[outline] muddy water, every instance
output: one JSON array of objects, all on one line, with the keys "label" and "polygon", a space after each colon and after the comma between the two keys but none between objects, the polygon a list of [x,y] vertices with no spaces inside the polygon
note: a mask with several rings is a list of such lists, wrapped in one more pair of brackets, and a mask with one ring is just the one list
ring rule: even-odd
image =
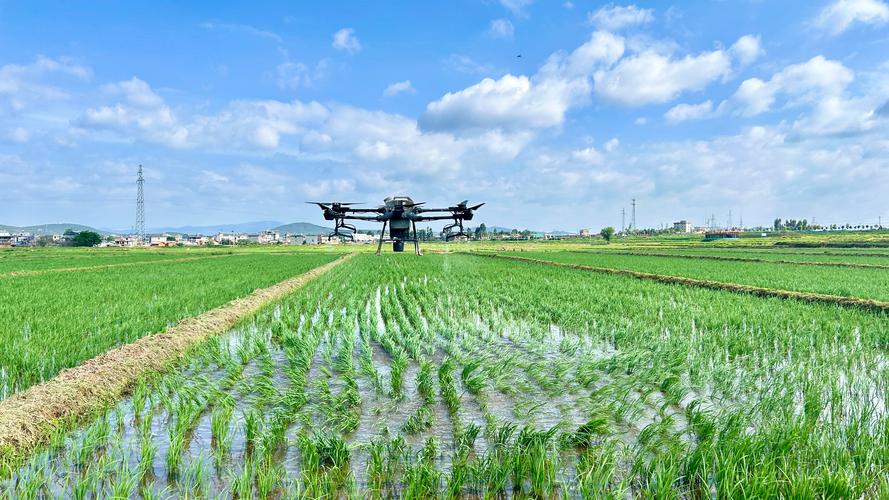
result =
[{"label": "muddy water", "polygon": [[[289,362],[286,353],[271,341],[271,332],[253,324],[222,337],[221,348],[233,364],[240,364],[242,355],[249,357],[237,380],[227,380],[230,366],[219,366],[209,359],[195,361],[175,380],[191,390],[175,387],[166,404],[157,390],[152,394],[150,407],[137,419],[132,398],[121,401],[105,418],[111,430],[86,462],[100,465],[76,468],[69,463],[94,431],[96,424],[71,434],[61,448],[45,454],[42,476],[48,496],[71,497],[78,482],[93,480],[92,491],[107,497],[125,469],[135,474],[140,470],[143,441],[150,443],[156,454],[131,496],[144,487],[162,498],[199,494],[229,496],[233,480],[240,474],[252,453],[246,437],[246,417],[253,412],[266,419],[277,398],[292,387],[285,370]],[[335,398],[345,387],[344,379],[331,365],[342,344],[341,335],[355,335],[353,358],[356,381],[361,399],[356,430],[342,436],[350,450],[349,468],[358,487],[366,485],[369,456],[367,445],[376,439],[391,439],[402,433],[405,423],[424,403],[417,390],[418,363],[411,361],[403,373],[403,398],[393,398],[389,393],[392,360],[376,341],[371,342],[373,362],[383,383],[383,395],[374,389],[373,383],[358,367],[360,333],[351,325],[343,331],[331,331],[337,315],[345,316],[345,311],[328,309],[320,305],[309,315],[301,317],[297,330],[324,330],[307,374],[306,402],[285,433],[285,443],[275,456],[291,483],[301,476],[300,452],[296,444],[301,431],[323,429],[328,416],[320,401],[326,390]],[[495,427],[510,422],[543,430],[558,425],[568,432],[591,418],[584,410],[586,393],[573,381],[573,372],[564,390],[554,395],[538,385],[519,367],[513,375],[523,377],[531,391],[503,393],[489,383],[477,397],[462,382],[459,364],[453,374],[461,405],[456,416],[462,429],[472,423],[482,429],[475,442],[473,456],[482,457],[491,451],[488,433]],[[469,318],[470,333],[460,333],[457,348],[461,357],[468,359],[494,352],[502,354],[516,353],[526,364],[568,359],[557,351],[564,332],[549,329],[536,336],[525,325],[514,333],[495,331],[498,322]],[[441,400],[437,377],[433,374],[435,401],[430,404],[433,425],[415,434],[403,436],[415,454],[431,436],[440,444],[435,466],[446,475],[450,473],[456,424]],[[168,472],[167,460],[170,455],[170,431],[177,419],[176,405],[185,394],[195,393],[201,409],[187,432],[177,473]],[[213,410],[222,396],[234,401],[229,427],[230,445],[224,453],[216,445],[213,433]],[[378,307],[381,296],[402,291],[395,287],[380,289],[366,305],[376,322],[375,334],[387,334]],[[435,344],[427,349],[435,369],[448,354],[444,337],[436,336]],[[574,456],[570,453],[561,459],[560,476],[567,485],[573,475]],[[151,412],[150,434],[143,438],[142,423]],[[12,481],[33,477],[33,469],[23,469]],[[432,329],[434,323],[423,318],[423,330]],[[270,315],[280,319],[282,312],[277,308]],[[264,342],[265,347],[257,353],[255,344]],[[589,346],[583,346],[580,352],[589,353]]]}]

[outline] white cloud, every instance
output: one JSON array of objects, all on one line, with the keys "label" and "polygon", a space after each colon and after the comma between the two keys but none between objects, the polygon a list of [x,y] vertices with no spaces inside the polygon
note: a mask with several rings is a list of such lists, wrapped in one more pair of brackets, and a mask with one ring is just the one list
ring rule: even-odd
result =
[{"label": "white cloud", "polygon": [[587,148],[576,150],[571,153],[573,159],[581,163],[588,165],[598,165],[602,163],[603,157],[601,153],[592,147],[587,147]]},{"label": "white cloud", "polygon": [[764,51],[761,46],[760,37],[751,35],[745,35],[740,38],[731,46],[730,51],[743,65],[750,64],[764,54]]},{"label": "white cloud", "polygon": [[581,76],[591,76],[595,70],[610,66],[624,55],[625,47],[624,39],[611,33],[600,31],[596,31],[591,35],[589,40],[574,50],[570,55],[566,56],[562,53],[556,53],[550,56],[540,70],[540,74],[549,77],[565,77],[569,78]]},{"label": "white cloud", "polygon": [[532,4],[534,0],[499,0],[500,4],[507,9],[514,15],[518,17],[527,17],[527,13],[526,8]]},{"label": "white cloud", "polygon": [[139,78],[134,77],[130,80],[104,85],[103,90],[108,93],[115,96],[122,96],[129,104],[141,107],[156,107],[163,104],[163,99],[151,89],[149,85]]},{"label": "white cloud", "polygon": [[617,6],[610,4],[588,14],[588,19],[590,23],[600,29],[610,31],[617,31],[627,27],[649,23],[654,20],[653,10],[639,8],[634,5],[622,6]]},{"label": "white cloud", "polygon": [[616,138],[611,138],[611,139],[607,141],[604,145],[604,150],[608,153],[610,153],[614,151],[619,147],[620,143],[620,141]]},{"label": "white cloud", "polygon": [[388,97],[397,95],[401,93],[405,93],[414,94],[416,91],[412,85],[411,80],[404,80],[404,81],[393,83],[388,86],[384,91],[383,94]]},{"label": "white cloud", "polygon": [[814,25],[832,35],[838,35],[846,31],[854,24],[859,23],[864,24],[881,25],[889,21],[889,5],[881,0],[836,0],[822,10],[813,21]]},{"label": "white cloud", "polygon": [[314,68],[309,68],[307,65],[300,62],[292,61],[288,58],[276,66],[274,79],[277,86],[283,89],[294,89],[302,87],[311,87],[317,82],[327,77],[329,64],[328,59],[320,59]]},{"label": "white cloud", "polygon": [[67,92],[55,86],[47,84],[43,80],[54,75],[62,75],[71,77],[81,80],[88,80],[92,75],[91,69],[77,64],[67,58],[60,58],[54,59],[39,55],[32,63],[26,65],[10,64],[0,66],[0,98],[5,98],[13,111],[20,111],[33,102],[64,99],[70,96]]},{"label": "white cloud", "polygon": [[492,38],[496,38],[510,40],[513,38],[514,32],[514,25],[507,19],[497,19],[491,21],[488,33]]},{"label": "white cloud", "polygon": [[362,49],[360,42],[355,34],[354,28],[343,28],[334,33],[332,45],[335,49],[352,53],[356,53]]},{"label": "white cloud", "polygon": [[755,78],[744,80],[731,99],[738,112],[746,116],[753,116],[769,111],[779,95],[788,96],[790,106],[813,101],[824,97],[840,95],[854,79],[853,72],[837,61],[828,60],[819,55],[804,63],[790,65],[774,75],[768,82]]},{"label": "white cloud", "polygon": [[534,83],[527,77],[508,74],[497,80],[487,78],[476,84],[460,91],[447,94],[440,99],[429,103],[419,122],[424,128],[434,130],[448,130],[482,128],[529,129],[550,127],[560,125],[569,106],[584,98],[590,89],[584,80],[545,79]]},{"label": "white cloud", "polygon": [[675,106],[666,112],[664,116],[669,123],[680,123],[686,121],[708,118],[713,116],[713,107],[711,99],[699,104],[680,104]]},{"label": "white cloud", "polygon": [[489,74],[494,71],[494,67],[489,64],[480,63],[474,60],[470,57],[462,54],[450,54],[443,62],[444,65],[460,73],[473,74]]},{"label": "white cloud", "polygon": [[10,131],[7,135],[7,139],[15,143],[23,143],[27,142],[30,138],[30,133],[27,129],[20,127],[16,127]]},{"label": "white cloud", "polygon": [[221,30],[236,33],[240,33],[261,38],[269,39],[278,43],[283,43],[283,38],[279,35],[273,32],[261,29],[248,25],[231,23],[211,22],[205,22],[200,24],[201,27],[208,30]]},{"label": "white cloud", "polygon": [[727,77],[731,72],[731,61],[726,52],[719,50],[702,53],[696,56],[688,55],[680,60],[650,50],[621,59],[613,69],[598,71],[594,76],[596,93],[605,99],[629,106],[637,106],[671,101],[684,92],[701,90],[714,80]]}]

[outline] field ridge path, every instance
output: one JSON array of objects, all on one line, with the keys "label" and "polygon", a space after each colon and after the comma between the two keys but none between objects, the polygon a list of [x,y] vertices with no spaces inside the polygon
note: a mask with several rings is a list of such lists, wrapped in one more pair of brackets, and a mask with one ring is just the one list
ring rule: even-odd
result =
[{"label": "field ridge path", "polygon": [[639,256],[671,258],[692,259],[724,261],[761,263],[772,264],[784,264],[810,266],[833,267],[843,267],[869,269],[889,269],[889,265],[881,264],[844,262],[812,261],[799,261],[780,259],[767,259],[755,257],[720,256],[712,255],[682,254],[646,252],[586,250],[568,250],[569,253],[604,255]]},{"label": "field ridge path", "polygon": [[27,276],[37,276],[45,274],[71,272],[95,270],[113,268],[154,264],[177,263],[208,259],[227,257],[238,255],[246,255],[248,254],[226,253],[200,256],[194,256],[168,259],[148,260],[110,264],[102,264],[90,266],[85,266],[75,267],[12,271],[0,274],[0,279]]},{"label": "field ridge path", "polygon": [[23,455],[47,441],[55,431],[85,415],[101,410],[108,403],[118,399],[143,375],[153,370],[160,370],[186,353],[189,348],[212,335],[224,332],[236,324],[240,319],[285,296],[353,257],[355,253],[349,253],[323,265],[265,288],[257,289],[245,297],[238,298],[194,317],[184,319],[164,332],[147,336],[105,352],[77,366],[63,371],[53,378],[0,401],[0,465]]},{"label": "field ridge path", "polygon": [[623,269],[557,262],[531,258],[498,254],[474,253],[467,252],[466,255],[471,255],[490,258],[507,260],[596,272],[601,273],[627,276],[666,283],[722,290],[740,293],[745,293],[765,297],[773,297],[798,300],[808,302],[833,304],[852,307],[856,307],[884,312],[889,312],[889,302],[875,300],[818,293],[777,289],[718,281],[642,272]]}]

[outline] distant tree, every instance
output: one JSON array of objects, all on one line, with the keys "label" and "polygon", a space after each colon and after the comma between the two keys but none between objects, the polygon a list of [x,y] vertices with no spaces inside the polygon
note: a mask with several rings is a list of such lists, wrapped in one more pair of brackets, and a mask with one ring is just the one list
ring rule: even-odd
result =
[{"label": "distant tree", "polygon": [[52,242],[52,238],[51,237],[46,235],[42,235],[37,238],[36,243],[38,247],[45,247],[51,243]]},{"label": "distant tree", "polygon": [[782,220],[779,218],[775,218],[773,226],[775,231],[780,231],[782,228]]},{"label": "distant tree", "polygon": [[78,247],[92,247],[99,244],[102,240],[101,236],[97,233],[90,231],[82,231],[73,236],[72,245]]},{"label": "distant tree", "polygon": [[600,234],[606,242],[610,242],[612,238],[615,233],[615,229],[613,227],[609,226],[604,228],[600,231]]}]

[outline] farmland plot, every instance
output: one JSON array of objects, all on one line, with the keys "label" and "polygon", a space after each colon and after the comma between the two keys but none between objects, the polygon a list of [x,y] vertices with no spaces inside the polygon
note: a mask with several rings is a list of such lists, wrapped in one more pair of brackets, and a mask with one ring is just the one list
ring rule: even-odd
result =
[{"label": "farmland plot", "polygon": [[0,490],[12,495],[157,497],[218,494],[238,497],[347,496],[584,496],[741,497],[878,496],[888,494],[889,439],[885,403],[889,388],[889,368],[885,356],[889,328],[884,314],[649,282],[540,265],[456,255],[428,255],[420,259],[410,256],[358,256],[227,334],[209,341],[176,371],[141,382],[130,397],[81,429],[57,436],[52,445],[12,472]]},{"label": "farmland plot", "polygon": [[177,262],[162,261],[136,266],[112,267],[71,272],[8,277],[0,281],[0,384],[0,399],[54,376],[62,369],[74,366],[112,347],[135,340],[145,335],[162,331],[179,320],[199,313],[332,260],[336,256],[317,253],[267,254],[246,254]]},{"label": "farmland plot", "polygon": [[774,263],[752,262],[732,262],[640,255],[612,255],[601,253],[569,252],[520,252],[521,257],[555,262],[634,271],[672,276],[676,276],[777,289],[889,301],[889,269],[871,268],[841,268]]}]

